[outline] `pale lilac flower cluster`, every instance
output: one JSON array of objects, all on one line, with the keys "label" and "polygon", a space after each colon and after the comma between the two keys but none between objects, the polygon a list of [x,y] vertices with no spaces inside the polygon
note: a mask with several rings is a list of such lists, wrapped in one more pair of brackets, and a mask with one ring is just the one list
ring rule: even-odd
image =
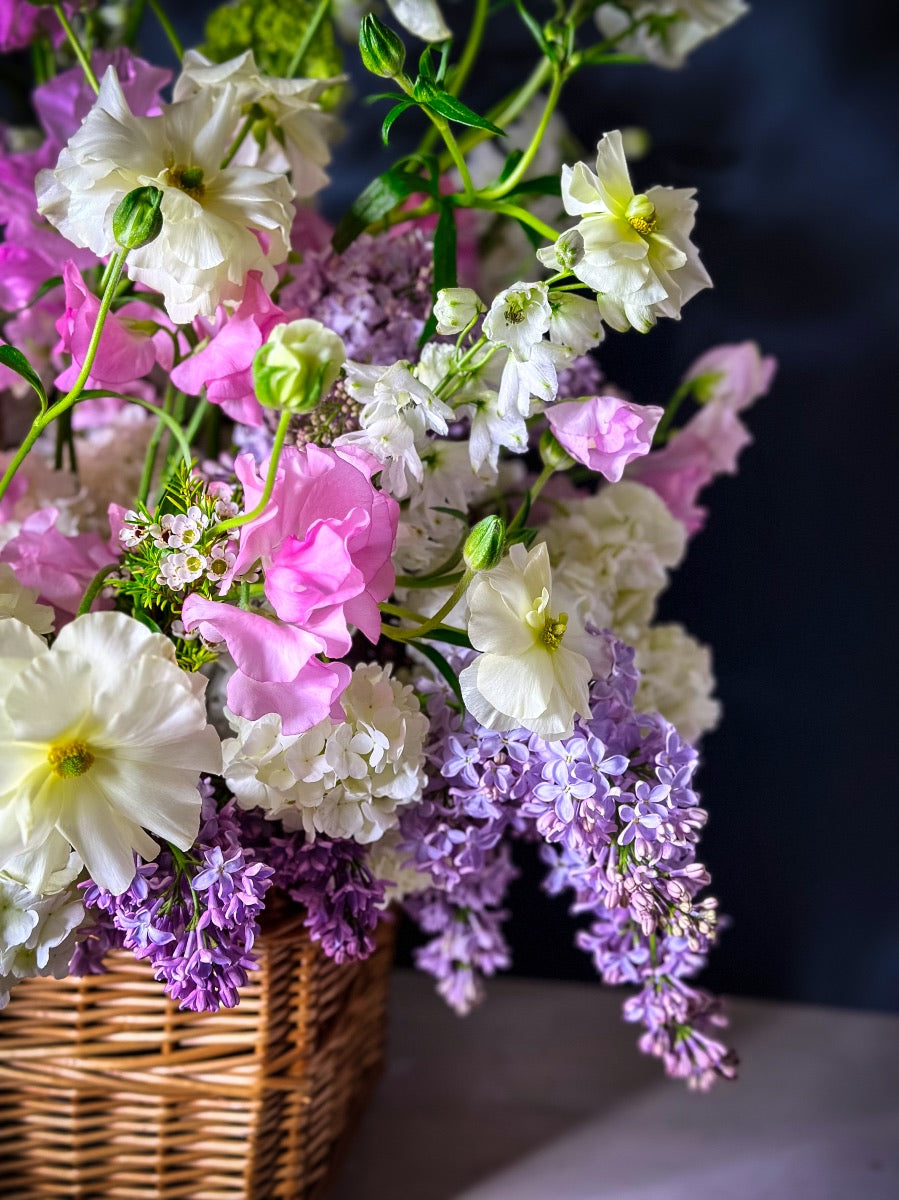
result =
[{"label": "pale lilac flower cluster", "polygon": [[[593,632],[603,643],[609,672],[591,686],[591,718],[579,720],[571,737],[548,742],[521,729],[501,735],[481,728],[469,714],[461,722],[448,706],[442,722],[433,698],[431,760],[443,778],[445,790],[403,818],[406,849],[434,876],[436,889],[406,904],[426,932],[440,935],[422,951],[420,965],[436,975],[448,1000],[465,1009],[477,995],[476,983],[451,979],[453,968],[467,969],[477,956],[456,953],[456,943],[464,940],[451,923],[481,917],[483,878],[491,878],[490,860],[504,834],[542,839],[541,855],[550,868],[545,886],[550,893],[574,892],[573,913],[590,915],[591,925],[577,939],[607,984],[631,983],[642,990],[625,1005],[625,1019],[647,1025],[640,1048],[662,1058],[669,1074],[686,1078],[691,1086],[707,1087],[717,1075],[733,1076],[736,1059],[711,1033],[724,1020],[713,997],[683,982],[700,968],[716,934],[716,901],[697,897],[710,880],[706,868],[696,861],[696,846],[706,815],[691,784],[698,755],[660,715],[637,713],[634,702],[639,680],[632,650],[608,633]],[[487,886],[486,908],[501,902],[501,890]],[[495,969],[489,945],[483,974]],[[488,920],[485,947],[493,933]],[[482,886],[472,890],[469,875]]]},{"label": "pale lilac flower cluster", "polygon": [[144,863],[139,859],[134,881],[119,897],[91,883],[84,890],[85,905],[97,911],[97,922],[71,962],[72,973],[95,973],[101,955],[114,944],[131,950],[137,959],[148,959],[165,990],[185,1010],[214,1011],[221,1007],[234,1007],[255,963],[252,952],[259,930],[259,920],[274,871],[245,844],[236,804],[231,800],[219,811],[211,794],[204,798],[202,821],[197,841],[188,855],[164,849],[156,862]]}]

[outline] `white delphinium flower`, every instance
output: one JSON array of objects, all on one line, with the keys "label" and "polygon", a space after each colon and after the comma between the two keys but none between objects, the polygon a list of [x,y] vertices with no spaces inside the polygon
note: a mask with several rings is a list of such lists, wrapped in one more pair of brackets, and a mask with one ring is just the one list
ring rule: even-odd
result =
[{"label": "white delphinium flower", "polygon": [[597,299],[604,321],[622,331],[631,326],[644,332],[653,325],[658,316],[679,317],[683,303],[712,283],[689,239],[695,220],[694,190],[655,186],[642,195],[633,193],[619,130],[605,134],[597,146],[596,174],[583,161],[562,170],[562,198],[567,214],[581,218],[573,230],[566,231],[553,246],[537,251],[537,258],[552,270],[568,269],[599,294]]},{"label": "white delphinium flower", "polygon": [[[273,288],[277,278],[274,267],[286,259],[294,213],[291,184],[281,174],[234,164],[221,168],[234,132],[235,92],[230,86],[217,96],[208,91],[166,107],[159,116],[142,117],[132,114],[112,66],[104,74],[97,102],[61,152],[56,168],[39,172],[36,181],[38,209],[68,240],[103,257],[117,251],[112,218],[119,203],[134,189],[151,185],[161,190],[162,230],[154,240],[130,252],[127,269],[131,278],[162,294],[168,314],[177,323],[189,322],[198,315],[213,315],[219,303],[241,299],[248,271],[259,270],[264,288]],[[265,250],[256,232],[264,235]]]},{"label": "white delphinium flower", "polygon": [[6,870],[0,872],[0,1010],[8,1003],[11,988],[23,978],[50,975],[60,979],[66,975],[75,943],[75,935],[85,916],[81,895],[74,882],[82,866],[80,858],[71,853],[71,865],[48,882],[46,891],[42,894],[31,889],[23,877],[32,873],[23,857],[9,863]]},{"label": "white delphinium flower", "polygon": [[434,307],[434,315],[437,321],[436,332],[442,335],[456,335],[471,324],[479,313],[485,311],[484,306],[476,292],[469,288],[457,287],[439,290]]},{"label": "white delphinium flower", "polygon": [[11,617],[23,623],[36,634],[45,635],[52,632],[54,623],[54,612],[51,607],[37,603],[38,589],[23,587],[19,582],[11,566],[6,563],[0,563],[0,621]]},{"label": "white delphinium flower", "polygon": [[223,63],[213,63],[196,50],[188,50],[183,59],[182,72],[173,89],[173,100],[180,101],[207,90],[221,99],[227,86],[234,87],[234,112],[243,115],[256,108],[261,122],[267,119],[282,135],[269,137],[262,151],[254,134],[245,138],[234,160],[278,172],[289,167],[296,196],[309,197],[327,184],[328,176],[324,169],[330,161],[329,139],[336,133],[336,121],[323,110],[319,102],[323,93],[340,79],[290,79],[267,76],[260,71],[251,49]]},{"label": "white delphinium flower", "polygon": [[448,27],[439,6],[435,0],[387,0],[388,7],[401,26],[420,39],[427,42],[440,42],[452,37],[452,32]]},{"label": "white delphinium flower", "polygon": [[349,395],[362,404],[359,416],[360,429],[335,438],[334,446],[359,444],[383,464],[380,486],[398,499],[408,496],[413,482],[421,482],[423,473],[420,451],[426,446],[428,430],[444,435],[449,431],[447,422],[453,418],[452,409],[436,396],[431,389],[413,374],[409,363],[402,360],[389,366],[362,364],[348,360],[346,364],[346,388]]},{"label": "white delphinium flower", "polygon": [[604,487],[594,496],[564,502],[564,511],[554,516],[540,529],[552,562],[557,592],[562,593],[566,604],[583,622],[610,629],[627,643],[633,645],[652,619],[658,596],[667,584],[669,571],[679,563],[685,550],[686,535],[683,524],[673,517],[660,497],[650,489],[627,480]]},{"label": "white delphinium flower", "polygon": [[468,633],[473,647],[481,653],[460,673],[459,680],[466,707],[481,724],[495,731],[523,727],[548,739],[564,738],[572,733],[575,714],[590,716],[588,688],[593,672],[587,655],[589,638],[578,621],[554,609],[549,555],[543,543],[528,551],[520,543],[512,546],[508,557],[496,567],[477,574],[467,592],[469,610]]},{"label": "white delphinium flower", "polygon": [[693,639],[680,624],[659,624],[650,626],[637,640],[635,662],[640,672],[640,683],[636,696],[636,706],[639,711],[660,713],[677,728],[680,735],[694,745],[702,735],[717,726],[721,712],[721,705],[712,695],[715,685],[710,649]]},{"label": "white delphinium flower", "polygon": [[374,877],[385,883],[385,896],[381,904],[384,908],[409,896],[425,890],[433,885],[433,878],[427,870],[417,868],[408,850],[400,850],[401,835],[397,829],[390,829],[379,840],[371,844],[368,853],[368,865]]},{"label": "white delphinium flower", "polygon": [[569,292],[553,290],[547,294],[550,308],[549,335],[552,342],[564,347],[575,356],[580,356],[599,345],[603,339],[604,333],[600,311],[596,302]]},{"label": "white delphinium flower", "polygon": [[160,849],[150,833],[187,850],[198,832],[201,802],[197,784],[201,772],[219,772],[221,761],[219,737],[207,722],[203,697],[206,681],[177,667],[172,641],[119,612],[83,614],[62,629],[51,649],[18,619],[0,621],[0,869],[16,856],[36,850],[48,842],[75,848],[96,883],[117,895],[127,888],[135,874],[134,853],[152,861]]},{"label": "white delphinium flower", "polygon": [[534,346],[542,342],[544,335],[549,329],[551,310],[545,285],[541,283],[518,282],[498,294],[493,301],[483,323],[483,332],[489,341],[497,345],[508,347],[514,356],[523,361],[527,361]]},{"label": "white delphinium flower", "polygon": [[[604,4],[595,11],[595,20],[600,31],[606,38],[616,38],[616,49],[624,53],[639,55],[658,65],[673,68],[682,66],[688,54],[703,42],[716,35],[749,11],[749,5],[742,0],[615,0],[614,4]],[[634,23],[648,18],[652,20],[638,26],[630,35],[622,36]]]},{"label": "white delphinium flower", "polygon": [[340,697],[347,718],[343,721],[325,720],[302,735],[285,735],[275,713],[254,722],[228,714],[237,737],[224,742],[224,777],[242,807],[260,807],[270,819],[282,820],[287,829],[304,829],[307,835],[352,838],[363,843],[374,842],[397,824],[396,807],[420,800],[425,778],[423,744],[429,725],[412,690],[391,677],[391,668],[364,663],[355,668],[350,684]]}]

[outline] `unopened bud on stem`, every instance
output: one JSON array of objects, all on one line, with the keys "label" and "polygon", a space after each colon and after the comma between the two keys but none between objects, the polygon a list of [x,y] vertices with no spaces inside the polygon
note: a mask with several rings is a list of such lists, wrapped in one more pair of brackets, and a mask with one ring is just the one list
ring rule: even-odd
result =
[{"label": "unopened bud on stem", "polygon": [[564,471],[574,465],[575,461],[566,451],[551,431],[547,429],[542,434],[539,443],[539,451],[541,459],[545,466],[551,468],[555,471]]},{"label": "unopened bud on stem", "polygon": [[259,402],[266,407],[300,413],[312,411],[337,380],[346,357],[346,348],[341,338],[316,320],[302,319],[276,326],[265,343],[255,354],[252,367],[254,388]]},{"label": "unopened bud on stem", "polygon": [[115,210],[112,221],[114,237],[119,246],[127,250],[133,250],[148,244],[157,238],[163,227],[163,217],[160,208],[163,193],[159,188],[150,185],[136,188],[125,196]]},{"label": "unopened bud on stem", "polygon": [[402,71],[406,54],[405,47],[402,41],[394,31],[384,24],[373,14],[369,13],[363,18],[360,28],[359,42],[360,52],[364,65],[371,73],[384,78],[396,78]]},{"label": "unopened bud on stem", "polygon": [[483,519],[475,525],[467,537],[463,551],[463,559],[467,568],[472,571],[487,570],[496,566],[502,559],[506,533],[505,523],[499,516],[491,515]]}]

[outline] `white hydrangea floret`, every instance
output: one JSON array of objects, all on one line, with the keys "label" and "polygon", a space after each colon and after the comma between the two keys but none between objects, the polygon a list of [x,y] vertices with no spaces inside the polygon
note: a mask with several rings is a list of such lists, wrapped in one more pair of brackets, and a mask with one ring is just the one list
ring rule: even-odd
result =
[{"label": "white hydrangea floret", "polygon": [[657,624],[649,627],[635,643],[635,662],[640,672],[640,683],[636,696],[636,705],[639,711],[660,713],[675,726],[685,740],[694,744],[705,734],[717,726],[721,713],[720,703],[713,696],[715,682],[710,649],[697,641],[680,624]]},{"label": "white hydrangea floret", "polygon": [[283,735],[279,717],[272,713],[254,722],[228,714],[236,736],[224,743],[224,776],[242,807],[260,807],[268,818],[281,820],[288,829],[303,829],[309,837],[322,835],[372,843],[397,824],[397,807],[420,801],[424,782],[424,740],[429,726],[411,687],[393,679],[390,666],[360,663],[341,699],[346,716],[344,721],[325,720],[302,735]]},{"label": "white hydrangea floret", "polygon": [[401,849],[402,836],[397,829],[391,829],[369,847],[368,865],[375,878],[385,883],[385,896],[381,907],[386,907],[390,904],[427,889],[433,885],[433,878],[427,870],[419,869],[408,850]]}]

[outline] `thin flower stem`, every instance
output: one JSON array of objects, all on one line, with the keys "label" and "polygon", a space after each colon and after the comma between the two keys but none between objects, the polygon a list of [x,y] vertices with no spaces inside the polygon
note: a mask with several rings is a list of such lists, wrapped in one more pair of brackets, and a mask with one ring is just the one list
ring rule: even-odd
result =
[{"label": "thin flower stem", "polygon": [[507,529],[507,536],[515,531],[523,524],[526,513],[530,508],[555,470],[554,466],[546,465],[528,491],[527,501],[521,504],[517,512],[510,522]]},{"label": "thin flower stem", "polygon": [[678,387],[667,404],[655,432],[653,442],[654,446],[659,446],[665,443],[670,437],[669,431],[674,418],[685,400],[690,396],[693,390],[693,381],[687,381]]},{"label": "thin flower stem", "polygon": [[482,197],[489,199],[499,199],[511,192],[523,178],[530,167],[538,151],[558,102],[561,93],[563,78],[561,70],[557,67],[553,71],[552,85],[543,110],[538,126],[533,135],[530,143],[515,168],[502,183],[481,193]]},{"label": "thin flower stem", "polygon": [[220,163],[220,170],[227,168],[234,158],[237,152],[250,132],[256,119],[256,113],[251,109],[245,120],[239,130],[225,156]]},{"label": "thin flower stem", "polygon": [[476,0],[468,37],[458,64],[452,74],[451,85],[449,90],[455,97],[460,94],[469,77],[480,50],[490,6],[489,0]]},{"label": "thin flower stem", "polygon": [[100,89],[99,83],[88,56],[66,15],[61,3],[54,3],[53,8],[62,26],[67,38],[88,82],[96,95]]},{"label": "thin flower stem", "polygon": [[474,574],[470,569],[466,569],[450,596],[435,615],[411,629],[394,630],[391,636],[396,640],[409,640],[425,635],[442,624],[443,618],[449,614],[464,594]]},{"label": "thin flower stem", "polygon": [[162,407],[156,409],[157,423],[149,439],[145,456],[137,498],[141,502],[146,503],[155,468],[156,460],[164,429],[163,412],[167,417],[174,401],[174,388],[169,384],[164,395]]},{"label": "thin flower stem", "polygon": [[261,498],[253,510],[221,522],[211,532],[211,536],[215,537],[231,529],[238,528],[262,515],[267,506],[273,490],[281,454],[292,416],[290,410],[284,410],[281,414],[273,443],[268,471]]},{"label": "thin flower stem", "polygon": [[175,54],[180,61],[184,55],[184,47],[171,22],[158,0],[149,0],[149,6],[153,11]]},{"label": "thin flower stem", "polygon": [[465,158],[446,120],[437,116],[426,109],[425,110],[443,138],[453,162],[458,170],[462,181],[465,197],[469,199],[475,197],[475,190]]},{"label": "thin flower stem", "polygon": [[550,241],[555,242],[559,236],[558,232],[526,209],[518,205],[510,204],[499,204],[491,202],[482,205],[474,205],[474,207],[483,207],[488,210],[511,217],[516,220],[528,225]]},{"label": "thin flower stem", "polygon": [[89,612],[95,599],[103,587],[108,576],[118,569],[119,563],[114,561],[100,569],[90,582],[75,616],[81,616]]},{"label": "thin flower stem", "polygon": [[320,0],[289,65],[286,72],[286,78],[292,78],[296,76],[322,23],[327,15],[330,8],[331,0]]}]

